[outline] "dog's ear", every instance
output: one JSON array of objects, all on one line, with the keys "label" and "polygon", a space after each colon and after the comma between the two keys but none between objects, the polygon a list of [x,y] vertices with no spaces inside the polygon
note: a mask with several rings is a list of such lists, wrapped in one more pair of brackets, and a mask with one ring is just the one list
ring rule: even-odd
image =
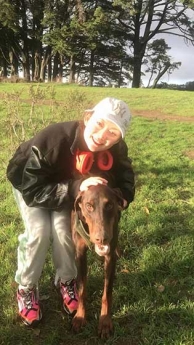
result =
[{"label": "dog's ear", "polygon": [[113,191],[116,196],[118,205],[118,210],[120,211],[124,210],[125,206],[124,208],[124,200],[122,194],[122,193],[119,188],[113,188]]},{"label": "dog's ear", "polygon": [[119,197],[117,198],[118,202],[118,209],[119,211],[123,211],[125,208],[124,203],[124,199]]},{"label": "dog's ear", "polygon": [[81,201],[82,197],[82,194],[84,194],[80,191],[77,196],[74,203],[74,209],[75,211],[79,211],[80,209],[80,205],[79,205]]}]

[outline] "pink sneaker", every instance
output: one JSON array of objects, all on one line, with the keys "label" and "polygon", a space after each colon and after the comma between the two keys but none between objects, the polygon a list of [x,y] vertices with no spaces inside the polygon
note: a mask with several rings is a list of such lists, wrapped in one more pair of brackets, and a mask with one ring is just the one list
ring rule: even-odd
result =
[{"label": "pink sneaker", "polygon": [[63,307],[65,311],[69,314],[74,314],[76,311],[78,307],[78,297],[76,285],[76,281],[74,279],[70,281],[67,281],[64,285],[61,281],[60,284],[60,291],[63,301]]},{"label": "pink sneaker", "polygon": [[36,323],[41,320],[42,316],[42,315],[37,296],[36,286],[32,289],[25,290],[21,289],[18,289],[17,294],[17,298],[19,310],[19,313],[23,321],[26,325],[31,325]]}]

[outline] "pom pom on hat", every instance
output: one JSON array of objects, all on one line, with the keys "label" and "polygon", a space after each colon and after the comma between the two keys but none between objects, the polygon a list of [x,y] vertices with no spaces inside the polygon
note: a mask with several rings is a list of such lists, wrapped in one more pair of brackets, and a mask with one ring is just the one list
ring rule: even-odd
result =
[{"label": "pom pom on hat", "polygon": [[120,131],[123,139],[125,135],[126,130],[130,122],[131,116],[129,109],[127,105],[124,101],[115,98],[109,97],[107,97],[99,102],[93,109],[90,109],[93,111],[92,118],[97,119],[102,119],[110,121],[116,125]]}]

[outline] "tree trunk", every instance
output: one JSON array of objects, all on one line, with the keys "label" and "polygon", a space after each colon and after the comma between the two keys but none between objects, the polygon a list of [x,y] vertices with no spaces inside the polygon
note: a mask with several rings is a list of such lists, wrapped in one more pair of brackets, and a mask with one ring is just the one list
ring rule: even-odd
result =
[{"label": "tree trunk", "polygon": [[150,77],[148,81],[147,88],[151,87],[150,86],[151,81],[153,76],[153,72],[152,70]]},{"label": "tree trunk", "polygon": [[22,53],[22,58],[23,72],[24,78],[26,81],[30,81],[30,67],[29,54],[28,35],[28,30],[26,4],[24,0],[21,1],[21,6],[22,12],[21,10],[22,18],[22,36],[21,38],[23,46]]},{"label": "tree trunk", "polygon": [[141,84],[141,72],[142,58],[138,55],[140,54],[136,55],[134,53],[134,68],[133,73],[132,88],[139,88]]},{"label": "tree trunk", "polygon": [[48,63],[47,74],[48,72],[48,82],[51,82],[52,78],[52,60],[50,56]]},{"label": "tree trunk", "polygon": [[32,59],[31,64],[31,74],[32,80],[34,80],[35,72],[35,53],[33,45],[32,48],[32,57],[31,61]]},{"label": "tree trunk", "polygon": [[119,74],[118,83],[118,88],[122,87],[121,86],[122,80],[122,75],[123,63],[121,59],[120,64]]},{"label": "tree trunk", "polygon": [[2,68],[1,66],[0,76],[6,78],[7,78],[7,62],[5,58],[3,57],[1,61],[1,64]]},{"label": "tree trunk", "polygon": [[78,12],[78,22],[80,23],[84,23],[86,18],[84,9],[83,5],[82,0],[76,0],[76,8]]},{"label": "tree trunk", "polygon": [[94,51],[91,51],[90,62],[89,71],[90,69],[89,76],[89,86],[93,86],[94,74],[93,66],[94,62]]},{"label": "tree trunk", "polygon": [[9,53],[10,66],[11,70],[10,73],[11,77],[17,77],[18,75],[18,64],[14,53],[11,49]]},{"label": "tree trunk", "polygon": [[40,78],[41,62],[41,57],[39,53],[37,52],[35,52],[34,61],[34,81],[38,81]]},{"label": "tree trunk", "polygon": [[61,82],[63,81],[63,64],[60,63],[58,76],[58,80],[56,81]]},{"label": "tree trunk", "polygon": [[69,83],[72,84],[70,83],[75,83],[75,63],[74,58],[72,55],[70,59],[70,65],[69,63],[70,68],[69,77]]},{"label": "tree trunk", "polygon": [[168,63],[167,64],[163,69],[163,70],[159,72],[153,83],[152,88],[153,89],[155,88],[158,82],[161,78],[167,71],[171,65],[170,62]]},{"label": "tree trunk", "polygon": [[25,54],[23,51],[22,56],[23,73],[24,78],[26,81],[30,81],[30,67],[29,60],[28,51],[25,51]]},{"label": "tree trunk", "polygon": [[51,59],[51,47],[49,46],[47,46],[43,57],[42,60],[40,70],[39,80],[41,81],[45,81],[46,67],[48,63],[50,63],[50,67],[48,67],[48,81],[51,81],[51,65],[50,61]]},{"label": "tree trunk", "polygon": [[59,69],[58,64],[59,66],[59,53],[56,53],[54,57],[53,64],[53,70],[52,81],[56,82],[58,77]]}]

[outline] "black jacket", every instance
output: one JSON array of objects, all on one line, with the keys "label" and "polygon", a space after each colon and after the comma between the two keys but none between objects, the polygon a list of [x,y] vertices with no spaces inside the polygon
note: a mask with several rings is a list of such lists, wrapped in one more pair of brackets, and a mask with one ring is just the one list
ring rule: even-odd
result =
[{"label": "black jacket", "polygon": [[[75,174],[75,154],[78,149],[81,151],[89,151],[84,140],[83,135],[84,125],[82,121],[69,121],[50,125],[41,131],[28,141],[21,144],[16,151],[13,157],[9,162],[7,169],[7,176],[12,185],[21,192],[25,201],[28,206],[45,208],[50,209],[58,209],[66,203],[74,200],[79,190],[80,185],[83,180],[88,177],[80,174]],[[109,172],[115,179],[115,186],[121,190],[123,196],[129,203],[133,200],[135,191],[134,186],[134,175],[130,160],[127,156],[128,151],[125,142],[122,140],[109,149],[113,157],[113,165]],[[96,168],[94,159],[94,163],[90,171],[92,175],[100,176],[99,169]]]}]

